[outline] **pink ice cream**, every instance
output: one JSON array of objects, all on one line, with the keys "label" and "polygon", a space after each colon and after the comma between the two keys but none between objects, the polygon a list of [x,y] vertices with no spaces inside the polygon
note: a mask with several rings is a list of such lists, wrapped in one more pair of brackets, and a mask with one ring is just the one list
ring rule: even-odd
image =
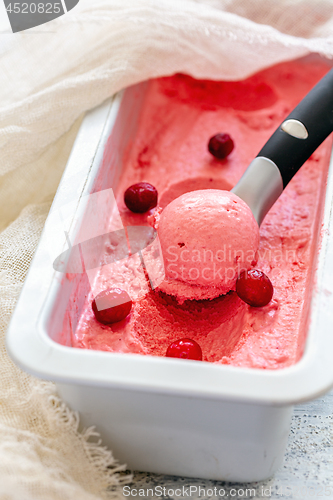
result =
[{"label": "pink ice cream", "polygon": [[[80,348],[158,356],[164,356],[169,345],[179,338],[188,337],[199,343],[203,352],[203,360],[220,364],[267,369],[283,368],[298,362],[304,350],[310,301],[314,283],[314,272],[320,239],[321,220],[331,145],[329,138],[311,157],[291,181],[265,218],[260,228],[260,240],[256,267],[268,275],[274,286],[273,300],[266,306],[258,308],[248,306],[233,291],[210,300],[185,300],[181,305],[174,296],[151,289],[138,254],[102,268],[79,311],[77,296],[70,297],[62,338],[71,340],[71,345]],[[117,188],[117,201],[124,226],[148,225],[147,214],[134,214],[127,209],[123,201],[124,191],[135,182],[146,181],[154,185],[159,193],[159,205],[163,209],[159,234],[164,248],[172,243],[180,260],[182,249],[202,249],[206,245],[219,246],[218,238],[223,234],[216,202],[198,220],[204,221],[199,231],[188,224],[182,214],[181,237],[175,236],[178,230],[177,219],[170,216],[170,227],[167,221],[168,211],[178,211],[175,199],[191,191],[202,190],[230,190],[237,182],[251,161],[280,123],[314,85],[330,68],[323,62],[301,60],[276,65],[240,82],[199,81],[183,74],[154,80],[149,83],[138,130],[124,158],[123,172]],[[95,294],[112,286],[124,289],[133,297],[133,308],[125,320],[110,325],[98,324],[90,305]],[[227,132],[234,140],[235,148],[226,160],[217,161],[206,149],[210,137],[219,132]],[[243,251],[256,248],[257,234],[254,230],[252,241],[244,241],[243,237],[252,233],[247,226],[235,236],[234,226],[227,229]],[[187,267],[186,281],[173,282],[172,294],[186,295],[179,287],[192,287],[190,273]],[[200,299],[207,297],[206,284],[202,281],[194,286]],[[217,292],[219,284],[214,278],[211,289]],[[168,254],[163,258],[168,263]]]},{"label": "pink ice cream", "polygon": [[259,242],[259,228],[250,209],[244,201],[230,191],[209,189],[185,193],[171,202],[162,212],[158,225],[158,234],[163,254],[166,278],[157,288],[168,294],[174,295],[180,303],[187,299],[211,299],[227,293],[235,288],[237,277],[241,271],[250,269],[257,260],[257,253]]}]

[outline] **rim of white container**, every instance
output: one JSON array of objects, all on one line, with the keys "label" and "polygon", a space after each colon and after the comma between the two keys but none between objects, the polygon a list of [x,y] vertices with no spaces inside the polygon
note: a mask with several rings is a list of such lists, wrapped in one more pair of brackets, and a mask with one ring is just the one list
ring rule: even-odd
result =
[{"label": "rim of white container", "polygon": [[[121,354],[62,346],[49,338],[46,332],[46,323],[51,305],[61,281],[60,273],[55,271],[43,245],[44,231],[9,326],[6,338],[7,349],[14,362],[24,370],[41,378],[64,383],[145,391],[183,396],[283,405],[298,403],[317,397],[333,386],[333,219],[333,161],[331,157],[325,203],[321,245],[316,273],[316,283],[311,303],[308,335],[304,353],[300,361],[290,367],[274,370],[267,370],[184,360],[129,354]],[[123,95],[122,92],[86,115],[79,132],[51,210],[64,203],[69,184],[75,185],[75,197],[78,207],[83,195],[88,192],[101,160],[105,144],[116,118]],[[79,210],[75,211],[74,217],[79,217]]]}]

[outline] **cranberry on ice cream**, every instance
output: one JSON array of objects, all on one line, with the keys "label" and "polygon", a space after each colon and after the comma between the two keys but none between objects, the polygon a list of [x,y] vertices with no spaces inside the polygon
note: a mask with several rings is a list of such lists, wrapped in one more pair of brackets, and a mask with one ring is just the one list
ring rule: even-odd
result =
[{"label": "cranberry on ice cream", "polygon": [[234,147],[234,143],[232,139],[229,134],[225,133],[219,133],[210,138],[208,145],[208,150],[215,158],[220,159],[224,159],[233,151]]},{"label": "cranberry on ice cream", "polygon": [[262,307],[268,304],[271,300],[273,296],[273,286],[269,278],[261,271],[257,269],[252,269],[248,271],[242,271],[236,282],[236,292],[241,299],[253,307]]},{"label": "cranberry on ice cream", "polygon": [[124,195],[124,201],[128,209],[135,213],[144,213],[153,208],[157,205],[158,194],[156,188],[148,182],[139,182],[127,188]]},{"label": "cranberry on ice cream", "polygon": [[202,352],[201,348],[199,344],[193,340],[188,338],[184,338],[176,341],[169,345],[166,353],[166,357],[171,357],[183,359],[189,359],[201,361],[202,359]]},{"label": "cranberry on ice cream", "polygon": [[114,287],[114,288],[107,289],[99,293],[92,302],[92,309],[96,319],[101,323],[108,324],[118,322],[126,318],[130,312],[132,307],[132,301],[127,292],[119,288]]}]

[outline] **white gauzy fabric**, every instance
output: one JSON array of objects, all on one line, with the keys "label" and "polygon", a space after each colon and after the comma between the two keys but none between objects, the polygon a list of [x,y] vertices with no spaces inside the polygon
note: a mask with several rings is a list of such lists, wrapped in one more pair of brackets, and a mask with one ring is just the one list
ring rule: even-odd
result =
[{"label": "white gauzy fabric", "polygon": [[98,445],[93,431],[79,432],[77,415],[73,413],[57,398],[53,384],[40,381],[20,371],[7,356],[4,344],[5,331],[32,257],[42,228],[75,137],[82,114],[122,88],[148,78],[184,72],[200,78],[237,80],[243,78],[264,67],[315,52],[327,57],[333,57],[333,1],[291,0],[80,0],[79,4],[67,14],[47,24],[18,34],[0,33],[0,232],[0,328],[1,334],[0,403],[0,500],[63,500],[70,499],[91,500],[121,496],[121,482],[125,480],[118,472],[123,468],[117,465],[109,451]]}]

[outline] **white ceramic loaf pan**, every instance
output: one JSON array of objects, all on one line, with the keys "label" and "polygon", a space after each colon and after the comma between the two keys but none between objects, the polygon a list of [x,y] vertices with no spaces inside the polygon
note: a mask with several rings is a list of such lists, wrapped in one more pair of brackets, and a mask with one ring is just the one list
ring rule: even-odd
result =
[{"label": "white ceramic loaf pan", "polygon": [[[262,480],[272,475],[282,462],[288,436],[293,405],[316,397],[328,390],[333,384],[333,220],[331,216],[333,197],[333,163],[330,168],[324,214],[324,223],[308,324],[308,334],[304,356],[295,366],[279,370],[248,369],[210,363],[78,349],[72,348],[70,335],[62,339],[63,346],[57,342],[65,320],[71,323],[69,330],[74,330],[90,283],[84,273],[64,274],[53,269],[53,262],[68,246],[66,241],[84,241],[86,227],[94,227],[95,234],[105,234],[110,214],[109,197],[98,211],[94,210],[90,194],[116,188],[122,162],[122,155],[135,132],[146,86],[141,84],[128,89],[88,114],[84,119],[50,213],[39,245],[7,332],[7,348],[12,358],[22,369],[39,377],[56,382],[59,393],[71,408],[79,411],[83,426],[96,425],[106,445],[112,448],[116,457],[133,469],[152,472],[241,482]],[[70,311],[65,318],[69,303]]]}]

